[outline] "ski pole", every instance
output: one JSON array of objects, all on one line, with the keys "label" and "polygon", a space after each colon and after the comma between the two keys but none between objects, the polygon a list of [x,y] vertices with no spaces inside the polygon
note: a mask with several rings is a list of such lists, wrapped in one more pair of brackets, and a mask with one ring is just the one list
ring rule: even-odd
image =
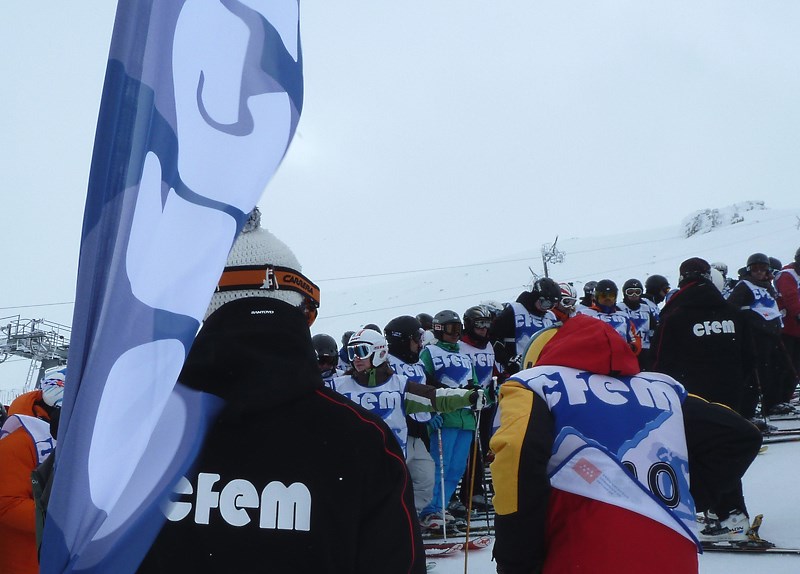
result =
[{"label": "ski pole", "polygon": [[758,369],[759,365],[759,358],[758,348],[752,335],[749,337],[750,341],[750,348],[754,362],[752,369],[752,374],[753,378],[761,405],[761,417],[763,421],[765,429],[768,429],[768,420],[765,407],[763,389],[761,383]]},{"label": "ski pole", "polygon": [[794,379],[794,384],[792,388],[792,393],[789,394],[789,399],[785,402],[789,402],[791,400],[791,396],[799,383],[800,383],[800,376],[797,371],[792,360],[791,356],[788,351],[782,338],[778,339],[779,344],[782,354],[788,365],[790,372]]},{"label": "ski pole", "polygon": [[443,533],[444,541],[447,542],[447,530],[445,512],[445,504],[446,506],[445,497],[444,469],[443,444],[442,431],[441,427],[437,429],[438,441],[438,450],[440,482],[442,503],[442,513]]},{"label": "ski pole", "polygon": [[488,503],[488,491],[485,474],[485,457],[482,444],[480,440],[481,435],[479,429],[477,429],[476,438],[478,440],[479,458],[481,462],[481,485],[484,497],[484,512],[486,520],[487,530],[488,535],[492,535],[492,528],[490,522]]},{"label": "ski pole", "polygon": [[[492,536],[492,526],[490,520],[488,504],[489,496],[489,490],[486,479],[486,460],[479,427],[476,431],[478,441],[479,455],[481,462],[481,486],[484,498],[484,512],[486,520],[487,533]],[[492,420],[496,411],[498,398],[497,399],[498,390],[497,392],[498,380],[497,376],[493,376],[491,382],[492,396],[495,402],[494,408],[489,413]]]},{"label": "ski pole", "polygon": [[467,521],[464,552],[465,551],[464,574],[467,574],[471,520],[472,504],[472,498],[474,494],[474,486],[475,470],[477,465],[478,437],[478,429],[480,425],[481,410],[478,409],[475,416],[476,422],[476,428],[474,436],[474,441],[471,459],[471,467],[469,475],[469,496],[467,508]]}]

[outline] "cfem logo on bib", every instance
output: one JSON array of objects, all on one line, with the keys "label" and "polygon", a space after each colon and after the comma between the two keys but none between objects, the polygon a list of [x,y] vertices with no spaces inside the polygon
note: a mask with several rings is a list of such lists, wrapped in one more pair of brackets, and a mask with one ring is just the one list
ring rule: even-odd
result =
[{"label": "cfem logo on bib", "polygon": [[[250,481],[243,479],[234,479],[221,488],[214,488],[222,476],[212,473],[200,473],[198,476],[196,493],[189,480],[183,476],[173,490],[176,495],[184,497],[196,494],[194,503],[184,500],[169,501],[162,509],[168,520],[175,522],[185,519],[194,511],[193,518],[196,524],[209,525],[212,519],[211,514],[212,509],[216,509],[221,519],[231,526],[240,527],[248,525],[257,517],[259,528],[266,529],[310,531],[311,493],[304,484],[297,482],[287,486],[279,481],[273,481],[267,484],[260,493]],[[251,513],[247,509],[258,510]]]}]

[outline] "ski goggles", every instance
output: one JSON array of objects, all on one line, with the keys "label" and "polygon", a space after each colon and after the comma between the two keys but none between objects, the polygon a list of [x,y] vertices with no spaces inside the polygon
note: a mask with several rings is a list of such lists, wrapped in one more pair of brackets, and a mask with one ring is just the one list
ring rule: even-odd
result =
[{"label": "ski goggles", "polygon": [[444,332],[445,334],[459,336],[462,332],[463,328],[461,323],[449,323],[445,324],[433,324],[434,331]]},{"label": "ski goggles", "polygon": [[[420,328],[419,330],[407,336],[408,339],[414,342],[419,343],[421,342],[424,330]],[[397,331],[387,331],[386,333],[387,337],[391,336],[401,340],[403,340],[407,337],[404,333]]]},{"label": "ski goggles", "polygon": [[357,358],[361,359],[365,359],[372,355],[374,347],[371,343],[357,343],[356,344],[347,346],[347,350],[348,358],[351,362]]},{"label": "ski goggles", "polygon": [[537,303],[542,310],[547,310],[552,309],[555,305],[557,301],[543,297],[538,297]]},{"label": "ski goggles", "polygon": [[324,366],[335,366],[338,362],[338,356],[324,355],[320,355],[317,359],[319,365]]},{"label": "ski goggles", "polygon": [[642,294],[642,289],[640,288],[628,288],[624,290],[624,294],[629,297],[636,296],[641,296]]},{"label": "ski goggles", "polygon": [[488,329],[491,325],[491,320],[489,319],[481,319],[474,321],[473,325],[475,329]]},{"label": "ski goggles", "polygon": [[577,298],[571,297],[562,297],[561,301],[560,302],[561,305],[566,308],[570,308],[574,307],[577,303]]},{"label": "ski goggles", "polygon": [[320,300],[320,288],[301,273],[287,267],[267,265],[226,266],[218,283],[216,291],[221,292],[239,290],[265,290],[270,291],[287,290],[299,293],[304,296],[304,302],[303,311],[310,327],[317,317]]},{"label": "ski goggles", "polygon": [[311,327],[315,321],[318,315],[318,304],[312,300],[306,297],[303,305],[302,310],[306,318],[308,326]]}]

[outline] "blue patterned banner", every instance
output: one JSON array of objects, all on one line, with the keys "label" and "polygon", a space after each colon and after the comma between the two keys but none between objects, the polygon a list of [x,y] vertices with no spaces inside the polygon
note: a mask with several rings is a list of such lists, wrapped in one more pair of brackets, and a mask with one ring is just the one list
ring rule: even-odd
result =
[{"label": "blue patterned banner", "polygon": [[41,572],[48,574],[67,572],[133,573],[164,521],[158,504],[191,463],[208,419],[219,405],[215,399],[175,383],[236,235],[282,159],[296,129],[302,105],[303,86],[299,31],[299,0],[119,0],[97,129],[84,218],[67,382],[58,438],[56,473],[41,550]]}]

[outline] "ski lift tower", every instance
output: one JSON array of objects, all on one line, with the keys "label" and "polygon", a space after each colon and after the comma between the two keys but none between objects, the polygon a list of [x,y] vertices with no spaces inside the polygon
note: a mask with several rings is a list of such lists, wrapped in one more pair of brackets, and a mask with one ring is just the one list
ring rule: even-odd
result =
[{"label": "ski lift tower", "polygon": [[542,244],[541,251],[544,274],[545,277],[549,277],[548,268],[547,264],[550,263],[555,264],[562,263],[566,255],[564,251],[557,249],[558,236],[557,236],[552,244]]},{"label": "ski lift tower", "polygon": [[41,319],[24,319],[19,315],[0,318],[0,363],[13,356],[31,360],[23,391],[26,392],[34,389],[47,369],[66,364],[69,346],[70,327]]}]

